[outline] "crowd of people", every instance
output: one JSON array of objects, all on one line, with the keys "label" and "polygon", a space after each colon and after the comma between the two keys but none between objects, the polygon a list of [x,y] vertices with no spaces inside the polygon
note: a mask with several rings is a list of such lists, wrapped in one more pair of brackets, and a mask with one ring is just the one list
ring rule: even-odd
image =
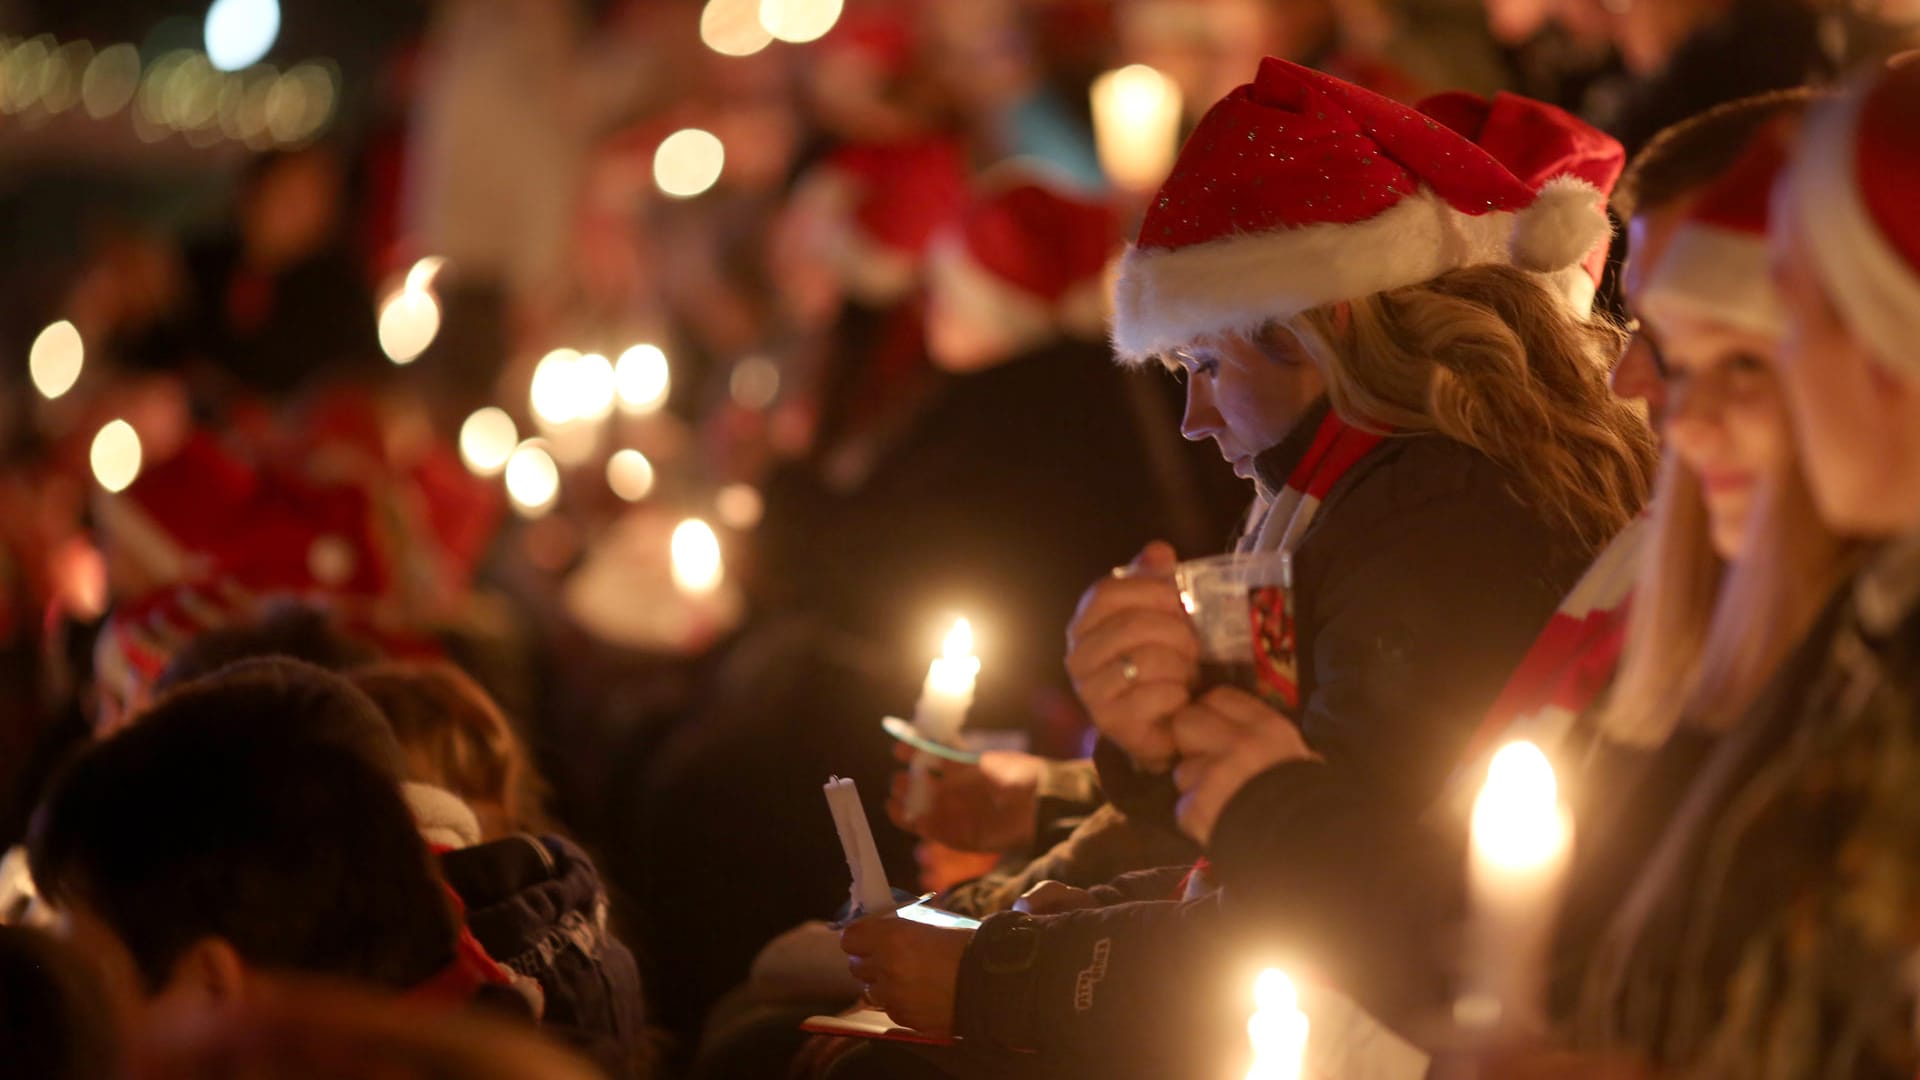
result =
[{"label": "crowd of people", "polygon": [[[1042,0],[853,1],[818,43],[739,56],[693,49],[703,5],[446,2],[397,56],[372,118],[236,168],[221,229],[182,238],[103,214],[77,255],[0,311],[21,356],[0,409],[0,847],[0,1072],[25,1076],[1085,1077],[1914,1077],[1920,1064],[1920,234],[1920,8],[1894,0]],[[1187,109],[1152,186],[1123,181],[1088,94],[1102,70],[1152,64]],[[1546,770],[1542,861],[1488,868],[1483,803],[1518,750]],[[959,731],[889,739],[956,613],[980,628]],[[682,200],[651,191],[649,162],[672,129],[713,130],[727,151],[718,186]],[[1268,574],[1233,593],[1251,612],[1225,658],[1195,579],[1224,565]],[[556,416],[542,381],[623,354],[605,409]],[[553,470],[536,499],[475,435],[484,410]],[[1305,1050],[1249,1019],[1272,968],[1288,974]],[[820,795],[829,776],[855,780],[873,832],[872,864]],[[430,344],[401,356],[382,311],[423,292],[435,307]],[[624,372],[644,340],[671,364],[648,402]],[[682,544],[689,524],[719,544],[703,579]],[[885,911],[860,881],[877,867],[895,888]]]}]

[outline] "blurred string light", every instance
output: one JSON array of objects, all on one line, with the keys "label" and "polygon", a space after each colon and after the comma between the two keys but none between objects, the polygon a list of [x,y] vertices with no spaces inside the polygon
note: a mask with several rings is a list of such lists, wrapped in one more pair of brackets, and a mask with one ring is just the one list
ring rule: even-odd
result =
[{"label": "blurred string light", "polygon": [[718,589],[724,578],[724,570],[718,538],[711,526],[698,518],[683,520],[673,531],[670,544],[672,577],[675,584],[682,592],[691,596],[709,595]]},{"label": "blurred string light", "polygon": [[842,13],[842,0],[759,0],[759,22],[772,37],[788,43],[804,43],[816,40],[832,29]]},{"label": "blurred string light", "polygon": [[735,531],[744,532],[756,528],[764,516],[764,499],[757,489],[745,483],[735,483],[723,487],[718,493],[716,499],[716,513],[720,520]]},{"label": "blurred string light", "polygon": [[194,147],[210,147],[224,140],[239,141],[256,150],[303,144],[322,134],[337,114],[340,76],[336,65],[321,61],[302,62],[283,73],[264,63],[238,72],[226,71],[209,55],[190,49],[171,49],[144,66],[138,47],[124,42],[97,48],[81,39],[62,43],[46,34],[23,41],[0,40],[0,113],[44,119],[80,108],[91,118],[102,121],[126,112],[139,139],[155,143],[177,134]]},{"label": "blurred string light", "polygon": [[615,377],[620,406],[625,413],[650,414],[659,410],[668,398],[671,382],[670,366],[663,351],[651,344],[638,344],[624,351],[620,356],[615,368]]},{"label": "blurred string light", "polygon": [[669,135],[656,150],[653,162],[653,173],[656,184],[663,193],[676,198],[690,198],[706,192],[718,181],[724,166],[724,147],[720,140],[710,132],[697,128],[686,128]]},{"label": "blurred string light", "polygon": [[277,0],[214,0],[207,12],[204,27],[204,38],[207,56],[211,63],[221,71],[232,72],[248,67],[264,58],[273,46],[280,30],[281,14]]},{"label": "blurred string light", "polygon": [[761,22],[759,0],[708,0],[702,12],[700,27],[702,41],[712,50],[726,56],[741,57],[752,55],[766,48],[774,38]]},{"label": "blurred string light", "polygon": [[741,407],[757,411],[767,409],[777,400],[781,384],[781,375],[777,365],[766,357],[753,356],[741,360],[734,366],[729,378],[729,392],[734,402]]},{"label": "blurred string light", "polygon": [[84,73],[95,55],[91,45],[83,41],[70,41],[60,46],[52,55],[44,66],[40,83],[40,105],[47,113],[55,115],[68,111],[80,103]]},{"label": "blurred string light", "polygon": [[650,461],[639,450],[628,448],[618,451],[609,457],[606,471],[609,487],[620,498],[629,502],[636,502],[645,498],[651,493],[655,484],[655,471]]},{"label": "blurred string light", "polygon": [[72,322],[60,320],[44,328],[31,344],[29,356],[29,371],[32,382],[41,395],[50,400],[59,398],[73,388],[81,373],[84,360],[84,346],[80,335]]},{"label": "blurred string light", "polygon": [[130,104],[139,88],[141,62],[138,49],[130,44],[122,43],[107,47],[95,55],[83,74],[80,89],[82,104],[90,117],[104,119],[119,112]]},{"label": "blurred string light", "polygon": [[558,467],[543,445],[536,441],[530,440],[519,445],[509,457],[505,467],[505,481],[509,496],[515,506],[524,516],[537,517],[549,511],[557,499],[559,487]]},{"label": "blurred string light", "polygon": [[108,492],[117,493],[128,487],[138,476],[142,462],[142,449],[138,434],[125,419],[115,419],[103,426],[93,439],[90,450],[90,463],[95,480]]},{"label": "blurred string light", "polygon": [[20,113],[38,102],[46,67],[51,61],[53,54],[53,40],[50,36],[42,35],[14,45],[7,53],[4,65],[0,65],[0,110],[10,114]]},{"label": "blurred string light", "polygon": [[464,421],[459,434],[459,446],[463,460],[471,471],[480,476],[494,476],[504,469],[518,442],[518,431],[512,417],[501,408],[489,406],[475,411]]},{"label": "blurred string light", "polygon": [[378,319],[378,335],[383,352],[397,365],[408,365],[431,345],[441,325],[441,311],[431,288],[433,279],[444,262],[441,257],[431,256],[418,260],[409,271],[401,288],[382,303]]}]

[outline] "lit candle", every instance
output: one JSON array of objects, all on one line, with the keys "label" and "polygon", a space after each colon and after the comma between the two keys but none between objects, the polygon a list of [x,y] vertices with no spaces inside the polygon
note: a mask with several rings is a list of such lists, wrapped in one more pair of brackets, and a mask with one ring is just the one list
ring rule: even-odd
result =
[{"label": "lit candle", "polygon": [[[973,636],[968,619],[959,618],[943,643],[943,654],[931,662],[914,715],[914,728],[926,740],[949,745],[956,744],[972,701],[980,663],[973,653]],[[936,761],[935,756],[925,751],[918,751],[910,764],[905,811],[908,820],[919,819],[931,806],[930,772]]]},{"label": "lit candle", "polygon": [[1247,1024],[1254,1057],[1246,1080],[1300,1080],[1303,1074],[1310,1025],[1307,1016],[1300,1009],[1297,991],[1289,977],[1277,969],[1268,968],[1259,974],[1254,987],[1256,1010]]},{"label": "lit candle", "polygon": [[1473,925],[1465,993],[1456,1005],[1456,1017],[1469,1026],[1525,1030],[1538,1026],[1543,1016],[1545,970],[1553,922],[1572,846],[1573,827],[1570,815],[1560,801],[1554,771],[1543,752],[1531,742],[1509,742],[1492,757],[1486,783],[1473,807],[1470,879],[1473,903]]},{"label": "lit candle", "polygon": [[856,915],[870,915],[891,912],[894,908],[891,889],[873,839],[870,826],[853,780],[833,777],[823,786],[851,876],[850,894]]},{"label": "lit candle", "polygon": [[1164,180],[1177,154],[1181,111],[1181,94],[1177,84],[1150,66],[1135,64],[1102,74],[1092,83],[1091,100],[1097,153],[1103,169],[1115,186],[1133,193],[1149,193]]},{"label": "lit candle", "polygon": [[711,595],[718,590],[724,579],[724,566],[718,538],[711,526],[698,518],[682,521],[674,530],[670,543],[672,578],[677,588],[688,597],[702,597]]}]

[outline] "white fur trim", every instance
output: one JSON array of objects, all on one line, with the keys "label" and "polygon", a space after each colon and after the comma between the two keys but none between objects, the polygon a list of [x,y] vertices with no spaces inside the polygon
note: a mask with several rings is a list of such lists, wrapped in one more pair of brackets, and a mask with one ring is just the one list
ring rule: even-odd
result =
[{"label": "white fur trim", "polygon": [[1300,228],[1239,235],[1174,250],[1128,248],[1116,288],[1113,343],[1122,363],[1136,364],[1209,334],[1253,331],[1268,320],[1287,318],[1323,304],[1352,299],[1426,281],[1454,268],[1491,263],[1507,264],[1515,214],[1501,211],[1472,216],[1461,213],[1425,188],[1370,219],[1352,224],[1316,224]]},{"label": "white fur trim", "polygon": [[1782,328],[1779,296],[1772,283],[1768,263],[1767,243],[1764,237],[1689,221],[1678,230],[1649,281],[1644,303],[1655,320],[1667,312],[1703,317],[1768,336],[1778,336]]},{"label": "white fur trim", "polygon": [[853,224],[840,237],[835,252],[836,261],[843,275],[847,293],[870,306],[885,306],[906,296],[919,282],[917,261],[914,256],[878,242]]},{"label": "white fur trim", "polygon": [[470,847],[479,843],[483,836],[475,813],[463,800],[445,789],[419,782],[405,781],[400,785],[401,793],[423,838],[430,844],[453,849]]},{"label": "white fur trim", "polygon": [[1604,209],[1605,197],[1597,188],[1573,176],[1562,175],[1547,181],[1532,204],[1518,214],[1510,244],[1513,266],[1540,273],[1548,273],[1583,262],[1599,243],[1611,237],[1611,226]]},{"label": "white fur trim", "polygon": [[[959,237],[949,233],[937,239],[928,257],[928,328],[935,362],[949,371],[977,371],[1040,345],[1057,336],[1056,320],[1046,301],[1023,290],[993,274],[973,257]],[[966,336],[967,347],[957,350],[948,348],[943,341],[949,334]]]},{"label": "white fur trim", "polygon": [[1857,131],[1867,89],[1858,85],[1850,94],[1818,106],[1803,126],[1802,145],[1777,195],[1776,216],[1798,230],[1832,301],[1849,326],[1884,364],[1908,377],[1920,377],[1920,274],[1892,247],[1872,219],[1860,195],[1856,177]]},{"label": "white fur trim", "polygon": [[175,542],[172,536],[152,519],[138,502],[124,494],[100,493],[92,502],[100,530],[108,539],[109,555],[123,566],[138,569],[141,587],[149,588],[178,581],[193,576],[197,560]]}]

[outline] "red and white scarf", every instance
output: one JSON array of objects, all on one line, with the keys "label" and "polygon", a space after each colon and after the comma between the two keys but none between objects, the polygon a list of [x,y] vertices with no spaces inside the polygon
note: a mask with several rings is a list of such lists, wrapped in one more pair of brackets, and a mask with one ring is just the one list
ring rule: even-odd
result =
[{"label": "red and white scarf", "polygon": [[1512,675],[1474,735],[1462,760],[1469,765],[1487,757],[1497,746],[1516,739],[1531,740],[1549,755],[1611,682],[1620,661],[1626,633],[1631,597],[1651,525],[1644,515],[1629,523],[1601,552],[1565,598]]},{"label": "red and white scarf", "polygon": [[1236,547],[1240,552],[1291,551],[1299,544],[1327,495],[1355,464],[1383,442],[1386,436],[1358,429],[1329,408],[1320,423],[1310,447],[1291,472],[1283,489],[1250,515],[1249,527]]}]

